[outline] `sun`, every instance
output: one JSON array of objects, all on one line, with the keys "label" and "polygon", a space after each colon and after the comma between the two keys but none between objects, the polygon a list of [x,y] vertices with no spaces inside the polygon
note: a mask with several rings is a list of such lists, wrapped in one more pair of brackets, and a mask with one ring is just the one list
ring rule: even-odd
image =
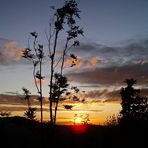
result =
[{"label": "sun", "polygon": [[81,117],[78,117],[75,119],[75,123],[79,124],[82,123],[82,118]]}]

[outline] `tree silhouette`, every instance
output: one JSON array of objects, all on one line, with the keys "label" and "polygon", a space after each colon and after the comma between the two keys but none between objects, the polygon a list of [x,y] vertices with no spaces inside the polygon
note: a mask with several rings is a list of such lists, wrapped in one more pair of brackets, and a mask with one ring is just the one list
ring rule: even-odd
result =
[{"label": "tree silhouette", "polygon": [[36,108],[29,107],[25,112],[24,114],[27,118],[32,120],[35,119],[36,115],[35,116],[36,112],[35,113],[36,109]]},{"label": "tree silhouette", "polygon": [[[50,31],[46,32],[45,31],[48,44],[48,54],[50,65],[49,63],[48,69],[50,70],[49,79],[49,103],[50,117],[50,121],[51,125],[55,125],[56,123],[56,119],[58,106],[59,102],[62,98],[62,94],[66,92],[66,88],[68,87],[67,78],[63,75],[64,69],[65,58],[70,57],[72,62],[70,67],[72,67],[76,65],[77,60],[77,56],[73,54],[68,55],[68,51],[73,47],[79,46],[79,41],[75,39],[78,38],[79,35],[83,35],[83,31],[77,24],[77,19],[80,19],[79,13],[80,13],[77,2],[74,0],[68,0],[70,1],[65,1],[65,4],[61,7],[56,9],[56,8],[52,6],[51,8],[53,9],[54,13],[54,19],[49,24],[49,30]],[[34,32],[29,33],[31,34],[31,35],[34,39],[32,48],[28,47],[24,52],[24,53],[23,57],[26,58],[32,62],[34,67],[33,70],[33,75],[36,87],[40,96],[39,98],[40,102],[41,110],[41,123],[43,118],[42,111],[42,103],[43,99],[42,88],[42,81],[44,78],[42,75],[42,64],[44,56],[43,47],[44,46],[40,44],[39,45],[37,40],[38,36],[38,33]],[[60,33],[62,33],[62,37],[65,38],[63,49],[59,54],[58,48],[58,44],[60,40]],[[39,83],[37,83],[37,80],[39,80]],[[38,69],[37,71],[37,67],[38,65]]]},{"label": "tree silhouette", "polygon": [[[39,98],[38,98],[40,102],[41,114],[41,124],[43,121],[43,99],[42,86],[42,82],[44,78],[42,75],[42,64],[44,56],[43,47],[43,45],[39,44],[38,45],[37,37],[38,39],[38,35],[36,32],[32,32],[30,33],[33,38],[34,42],[33,40],[33,47],[30,47],[30,43],[28,39],[28,48],[25,49],[23,53],[23,57],[27,59],[32,62],[33,66],[33,75],[34,81],[37,91],[39,95]],[[28,110],[29,112],[31,111],[29,110]]]},{"label": "tree silhouette", "polygon": [[122,109],[120,113],[121,115],[121,120],[128,121],[136,120],[139,121],[141,120],[142,121],[148,120],[148,106],[147,101],[148,99],[145,97],[140,96],[140,90],[138,89],[133,88],[133,86],[136,82],[136,80],[132,79],[127,79],[126,78],[125,83],[127,83],[127,87],[121,89],[121,93],[120,91],[122,101],[121,103]]},{"label": "tree silhouette", "polygon": [[62,74],[55,73],[54,76],[54,80],[52,86],[52,94],[51,98],[52,96],[52,101],[54,104],[55,109],[54,112],[55,110],[54,115],[54,126],[56,123],[56,117],[58,105],[58,103],[62,94],[68,89],[65,88],[67,88],[69,84],[67,82],[67,78],[61,75]]},{"label": "tree silhouette", "polygon": [[23,92],[24,90],[24,96],[25,94],[24,100],[28,101],[27,102],[28,108],[25,112],[24,114],[27,118],[33,120],[31,119],[35,119],[36,115],[35,116],[36,112],[36,108],[31,107],[30,96],[31,98],[30,94],[31,94],[29,90],[25,88],[22,88]]},{"label": "tree silhouette", "polygon": [[[75,46],[79,46],[79,42],[78,40],[74,40],[80,35],[83,35],[83,31],[76,23],[76,19],[79,18],[80,18],[79,15],[80,10],[78,8],[77,4],[75,0],[68,0],[70,1],[66,1],[64,5],[61,8],[55,9],[55,7],[52,7],[53,10],[55,10],[55,14],[54,15],[55,21],[52,23],[50,23],[49,35],[47,34],[46,34],[48,42],[49,48],[50,69],[50,79],[49,86],[50,90],[49,94],[50,110],[50,120],[51,124],[56,124],[56,116],[57,112],[58,104],[60,100],[60,97],[63,92],[63,88],[59,85],[57,93],[56,98],[55,98],[54,92],[55,94],[54,86],[55,84],[54,79],[55,73],[57,66],[60,67],[60,71],[59,76],[64,78],[63,73],[64,65],[67,54],[70,49]],[[66,29],[64,28],[67,28],[66,32],[66,36],[64,48],[61,55],[56,62],[57,57],[56,56],[58,39],[59,39],[59,33]],[[75,62],[77,59],[77,57],[73,54],[70,55],[70,56],[73,60],[71,67],[75,66]],[[56,99],[56,103],[54,109],[54,115],[53,112],[53,104],[55,101],[55,99]],[[53,46],[51,45],[51,41],[53,41]],[[52,31],[52,27],[53,25],[54,29]]]}]

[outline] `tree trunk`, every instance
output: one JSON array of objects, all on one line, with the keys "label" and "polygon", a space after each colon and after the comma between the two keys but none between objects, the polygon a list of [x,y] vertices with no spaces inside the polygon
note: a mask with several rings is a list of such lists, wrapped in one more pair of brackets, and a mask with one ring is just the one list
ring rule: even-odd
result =
[{"label": "tree trunk", "polygon": [[55,112],[54,116],[55,114],[54,119],[54,125],[56,125],[56,121],[57,113],[58,106],[58,102],[56,102],[55,111]]},{"label": "tree trunk", "polygon": [[50,109],[50,122],[52,126],[53,124],[53,120],[52,105],[52,98],[53,100],[52,95],[52,89],[53,83],[54,69],[54,59],[56,50],[58,35],[59,31],[57,29],[55,36],[54,46],[53,49],[53,53],[50,58],[51,58],[51,69],[50,84],[50,98],[49,99],[50,103],[50,107],[49,105]]},{"label": "tree trunk", "polygon": [[[43,121],[43,112],[42,105],[43,101],[42,92],[42,79],[40,77],[40,99],[41,113],[41,124]],[[40,76],[43,76],[41,75],[42,73],[42,61],[40,61]]]}]

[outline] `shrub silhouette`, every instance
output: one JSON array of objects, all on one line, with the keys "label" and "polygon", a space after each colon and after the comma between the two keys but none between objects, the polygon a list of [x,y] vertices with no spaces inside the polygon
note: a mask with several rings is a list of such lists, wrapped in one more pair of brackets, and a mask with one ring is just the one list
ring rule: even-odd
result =
[{"label": "shrub silhouette", "polygon": [[11,114],[11,112],[7,111],[1,111],[0,114],[1,117],[9,117]]},{"label": "shrub silhouette", "polygon": [[36,115],[35,116],[36,112],[35,113],[36,109],[36,108],[29,107],[25,112],[24,114],[27,118],[32,120],[35,119]]},{"label": "shrub silhouette", "polygon": [[120,123],[119,122],[120,117],[117,115],[113,114],[113,115],[107,117],[107,119],[105,123],[106,126],[116,126]]},{"label": "shrub silhouette", "polygon": [[27,100],[28,109],[26,110],[24,114],[27,118],[32,120],[35,119],[36,115],[35,116],[36,112],[35,113],[36,109],[36,108],[31,107],[30,96],[31,98],[30,94],[31,94],[29,90],[25,88],[22,88],[23,92],[24,90],[24,96],[25,94],[24,100]]}]

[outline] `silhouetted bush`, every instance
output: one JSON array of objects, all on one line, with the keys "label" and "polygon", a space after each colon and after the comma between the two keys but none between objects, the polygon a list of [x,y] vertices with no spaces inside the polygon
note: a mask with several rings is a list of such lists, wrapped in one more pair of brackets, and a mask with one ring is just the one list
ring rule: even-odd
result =
[{"label": "silhouetted bush", "polygon": [[132,79],[127,79],[126,78],[125,83],[127,83],[127,87],[126,88],[122,88],[120,93],[121,95],[122,102],[121,103],[122,108],[121,113],[120,111],[121,117],[120,122],[123,124],[132,124],[130,125],[139,124],[144,124],[148,123],[148,106],[147,101],[148,103],[148,98],[140,96],[140,90],[132,87],[136,82],[136,80]]},{"label": "silhouetted bush", "polygon": [[119,115],[117,115],[113,114],[113,115],[107,117],[105,124],[107,126],[117,126],[119,123],[120,118]]}]

